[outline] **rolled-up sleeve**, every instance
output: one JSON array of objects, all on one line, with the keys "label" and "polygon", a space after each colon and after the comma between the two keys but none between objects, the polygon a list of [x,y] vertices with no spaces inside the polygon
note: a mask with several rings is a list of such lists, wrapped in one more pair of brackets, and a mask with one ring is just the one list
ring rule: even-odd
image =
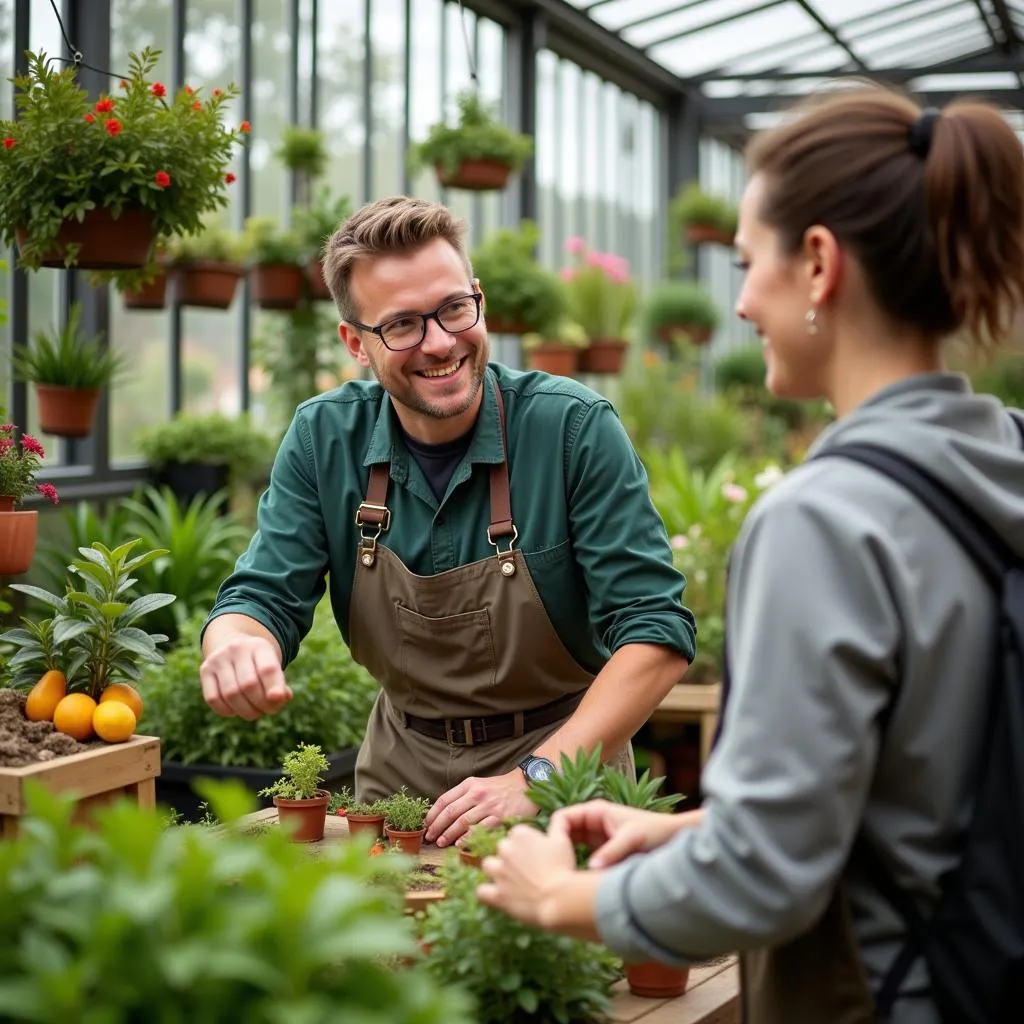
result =
[{"label": "rolled-up sleeve", "polygon": [[692,661],[696,651],[694,615],[682,605],[685,579],[674,566],[666,529],[650,498],[647,475],[617,415],[609,404],[600,401],[583,410],[567,441],[567,472],[572,540],[577,562],[583,572],[594,629],[610,653],[631,642],[667,646]]},{"label": "rolled-up sleeve", "polygon": [[244,614],[263,624],[275,637],[281,647],[284,666],[294,658],[311,626],[315,607],[324,593],[328,558],[324,520],[314,469],[314,457],[308,424],[299,412],[293,420],[281,444],[272,469],[269,487],[260,498],[257,516],[257,529],[246,552],[240,557],[232,574],[223,582],[206,625],[216,617],[228,613]]}]

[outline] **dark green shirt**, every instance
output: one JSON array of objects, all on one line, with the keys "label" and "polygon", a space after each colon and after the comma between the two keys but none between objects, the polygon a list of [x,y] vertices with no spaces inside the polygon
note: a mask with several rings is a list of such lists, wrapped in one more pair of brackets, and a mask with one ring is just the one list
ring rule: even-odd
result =
[{"label": "dark green shirt", "polygon": [[377,382],[354,381],[300,404],[277,454],[268,488],[259,501],[257,532],[223,586],[210,616],[240,612],[264,624],[279,641],[286,666],[296,655],[327,584],[335,617],[346,643],[358,538],[354,515],[365,495],[370,464],[390,461],[391,528],[380,538],[414,574],[432,575],[495,555],[485,533],[490,520],[488,467],[502,458],[492,374],[496,374],[505,401],[513,518],[520,534],[517,541],[553,625],[569,652],[588,671],[597,672],[611,653],[629,642],[665,645],[691,659],[695,652],[694,618],[682,603],[685,580],[674,567],[665,527],[650,500],[646,474],[612,406],[601,396],[570,379],[533,372],[517,372],[492,363],[485,383],[482,407],[470,445],[439,503],[401,438],[390,400]]}]

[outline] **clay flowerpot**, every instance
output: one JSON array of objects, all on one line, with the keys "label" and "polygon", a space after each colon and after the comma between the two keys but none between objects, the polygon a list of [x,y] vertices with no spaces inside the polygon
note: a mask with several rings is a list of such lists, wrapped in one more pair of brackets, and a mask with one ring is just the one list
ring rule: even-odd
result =
[{"label": "clay flowerpot", "polygon": [[[107,208],[101,207],[86,212],[82,221],[72,218],[63,221],[52,249],[44,255],[41,266],[52,268],[64,268],[69,246],[78,246],[77,257],[73,265],[78,269],[107,271],[139,268],[147,263],[155,236],[153,216],[150,212],[136,209],[125,209],[116,220]],[[15,233],[18,246],[23,247],[28,236],[25,230],[18,228]]]},{"label": "clay flowerpot", "polygon": [[425,828],[414,831],[400,831],[385,827],[385,832],[391,845],[399,847],[402,852],[408,854],[418,854],[421,850],[425,832]]},{"label": "clay flowerpot", "polygon": [[558,376],[572,376],[578,369],[579,349],[573,346],[553,344],[545,344],[541,347],[530,351],[527,358],[530,368],[543,371]]},{"label": "clay flowerpot", "polygon": [[311,297],[317,301],[333,301],[331,294],[324,277],[322,264],[319,259],[313,258],[306,264],[306,278]]},{"label": "clay flowerpot", "polygon": [[227,310],[232,304],[238,283],[245,273],[244,268],[239,264],[215,261],[193,261],[176,265],[174,276],[177,300],[180,305]]},{"label": "clay flowerpot", "polygon": [[482,858],[476,855],[472,854],[460,849],[459,852],[459,858],[462,863],[468,866],[475,867],[480,867],[482,863]]},{"label": "clay flowerpot", "polygon": [[382,838],[384,834],[384,815],[355,815],[350,812],[347,817],[350,836],[362,833],[370,834],[376,838]]},{"label": "clay flowerpot", "polygon": [[327,808],[331,795],[325,790],[317,790],[317,795],[313,798],[305,800],[293,800],[275,796],[273,802],[278,811],[278,819],[280,824],[291,829],[291,838],[296,842],[315,842],[321,840],[324,836]]},{"label": "clay flowerpot", "polygon": [[84,389],[44,384],[35,384],[40,427],[42,433],[67,438],[83,438],[92,432],[95,414],[101,393],[99,389]]},{"label": "clay flowerpot", "polygon": [[519,335],[529,333],[529,329],[523,322],[504,320],[499,317],[495,317],[487,319],[487,328],[489,333],[496,334]]},{"label": "clay flowerpot", "polygon": [[505,189],[512,170],[509,166],[494,159],[483,158],[462,161],[454,171],[450,171],[442,165],[436,165],[435,170],[438,180],[442,186],[471,191],[491,191]]},{"label": "clay flowerpot", "polygon": [[621,371],[629,343],[623,339],[596,339],[591,341],[588,347],[580,351],[579,355],[578,368],[580,372],[603,374],[613,374]]},{"label": "clay flowerpot", "polygon": [[264,264],[254,266],[250,273],[250,292],[253,303],[260,308],[275,310],[286,310],[295,309],[302,300],[306,285],[306,272],[304,267],[292,264]]},{"label": "clay flowerpot", "polygon": [[15,510],[13,496],[0,496],[0,575],[16,575],[26,572],[31,566],[35,554],[38,532],[38,510]]},{"label": "clay flowerpot", "polygon": [[688,242],[695,245],[708,243],[732,246],[734,239],[733,234],[724,230],[716,225],[708,224],[689,224],[686,229],[686,237]]},{"label": "clay flowerpot", "polygon": [[636,964],[627,964],[625,969],[627,982],[632,993],[642,997],[668,999],[678,997],[684,993],[688,984],[689,968],[676,968],[656,962],[647,962]]},{"label": "clay flowerpot", "polygon": [[125,309],[138,310],[163,310],[166,306],[166,297],[168,278],[166,271],[160,270],[154,280],[142,285],[138,290],[126,290],[121,294]]}]

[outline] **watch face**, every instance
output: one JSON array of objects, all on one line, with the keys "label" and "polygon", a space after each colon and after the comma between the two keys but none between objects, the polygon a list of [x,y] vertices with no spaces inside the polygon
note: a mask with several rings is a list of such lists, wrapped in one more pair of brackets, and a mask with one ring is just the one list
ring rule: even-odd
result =
[{"label": "watch face", "polygon": [[536,758],[529,763],[526,768],[526,773],[529,779],[536,781],[543,781],[548,779],[554,774],[555,768],[553,764],[549,760],[542,758]]}]

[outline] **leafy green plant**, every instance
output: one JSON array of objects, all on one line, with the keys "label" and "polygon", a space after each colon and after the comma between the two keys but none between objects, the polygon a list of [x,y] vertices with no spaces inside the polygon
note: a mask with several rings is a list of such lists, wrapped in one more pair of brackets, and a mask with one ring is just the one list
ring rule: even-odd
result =
[{"label": "leafy green plant", "polygon": [[589,341],[586,331],[579,325],[566,318],[549,327],[545,333],[533,332],[522,335],[521,343],[524,351],[528,351],[550,347],[568,347],[582,349],[588,347]]},{"label": "leafy green plant", "polygon": [[[58,68],[43,52],[27,54],[27,71],[14,78],[17,120],[0,122],[0,234],[5,244],[13,246],[18,229],[27,234],[19,255],[22,266],[35,269],[53,246],[64,219],[82,219],[88,211],[105,206],[116,218],[126,210],[139,209],[152,213],[157,236],[199,232],[203,215],[227,206],[227,172],[235,147],[249,129],[247,121],[232,129],[224,125],[225,104],[238,94],[233,85],[213,90],[206,99],[199,88],[183,87],[172,97],[162,82],[151,80],[160,52],[149,48],[129,56],[129,74],[118,93],[94,100],[78,82],[76,66]],[[69,267],[77,264],[77,247],[69,247],[64,260]],[[113,274],[119,285],[131,282],[130,274]]]},{"label": "leafy green plant", "polygon": [[339,790],[331,794],[328,804],[328,814],[336,814],[340,811],[346,811],[352,803],[354,799],[352,792],[347,785],[343,785]]},{"label": "leafy green plant", "polygon": [[642,333],[647,339],[662,338],[674,332],[684,333],[695,328],[711,332],[717,329],[721,321],[721,315],[713,299],[704,287],[697,282],[680,280],[663,282],[650,291],[641,306],[640,321]]},{"label": "leafy green plant", "polygon": [[306,800],[315,798],[323,781],[323,776],[330,766],[319,745],[300,743],[297,748],[286,754],[282,761],[282,776],[271,785],[260,791],[260,796],[275,796],[292,800]]},{"label": "leafy green plant", "polygon": [[289,125],[282,131],[280,144],[275,151],[275,156],[288,168],[317,178],[325,171],[329,156],[323,132],[316,129],[298,125]]},{"label": "leafy green plant", "polygon": [[63,327],[35,332],[30,348],[14,348],[12,356],[12,367],[15,377],[22,381],[48,385],[93,390],[109,386],[125,368],[124,354],[103,346],[100,335],[90,338],[85,337],[80,327],[81,305],[74,302],[69,308],[66,322]]},{"label": "leafy green plant", "polygon": [[562,272],[568,295],[568,318],[581,326],[590,340],[625,339],[636,308],[637,294],[635,283],[631,280],[629,264],[624,258],[616,254],[590,250],[582,239],[577,237],[567,240],[566,248],[576,264]]},{"label": "leafy green plant", "polygon": [[329,188],[322,188],[315,193],[308,205],[296,207],[292,212],[292,224],[310,258],[321,258],[325,243],[350,215],[352,211],[352,201],[348,195],[334,196]]},{"label": "leafy green plant", "polygon": [[390,1024],[470,1024],[468,1000],[457,988],[443,988],[419,962],[396,972],[393,961],[417,956],[412,923],[403,916],[401,887],[370,884],[393,867],[382,858],[369,859],[358,844],[336,843],[315,858],[278,828],[249,836],[239,817],[253,808],[253,799],[237,785],[208,783],[203,790],[223,827],[166,827],[159,813],[122,802],[99,813],[94,830],[70,824],[74,801],[28,783],[29,825],[0,846],[0,955],[0,1018],[10,1022],[109,1021],[175,1024],[190,1020],[213,1024],[275,1024],[330,1021],[386,1021]]},{"label": "leafy green plant", "polygon": [[162,665],[164,658],[157,646],[168,637],[143,630],[135,624],[150,612],[174,602],[174,594],[152,592],[126,601],[129,592],[136,583],[136,570],[167,553],[161,550],[151,550],[132,557],[131,552],[139,542],[136,538],[112,550],[99,543],[79,549],[81,556],[68,566],[71,577],[62,596],[32,585],[15,584],[11,587],[53,609],[51,648],[43,643],[41,630],[12,629],[0,636],[0,641],[16,645],[19,649],[9,662],[9,668],[16,671],[11,684],[16,686],[35,681],[49,666],[55,648],[70,691],[82,690],[97,700],[106,686],[117,681],[139,682],[144,664]]},{"label": "leafy green plant", "polygon": [[604,797],[614,803],[657,812],[670,812],[683,797],[682,794],[672,794],[660,795],[660,791],[665,781],[664,777],[651,778],[649,770],[645,770],[641,775],[634,779],[605,765],[602,781]]},{"label": "leafy green plant", "polygon": [[559,768],[546,779],[532,781],[526,791],[526,797],[538,807],[537,824],[545,829],[552,813],[564,807],[585,802],[602,797],[603,770],[599,745],[588,753],[581,748],[573,759],[563,752],[561,756]]},{"label": "leafy green plant", "polygon": [[550,332],[565,318],[567,311],[567,295],[563,284],[556,275],[539,264],[534,256],[540,234],[534,221],[523,221],[518,229],[504,228],[493,232],[472,254],[471,260],[475,276],[479,279],[486,299],[485,313],[492,327],[500,322],[520,326],[527,332]]},{"label": "leafy green plant", "polygon": [[564,1024],[588,1024],[609,1019],[611,987],[621,974],[621,963],[606,947],[531,928],[479,902],[475,891],[481,877],[480,871],[452,860],[440,869],[447,898],[429,905],[421,921],[421,939],[430,948],[424,963],[440,984],[462,987],[470,992],[476,1001],[474,1020],[482,1024],[525,1024],[528,1020]]},{"label": "leafy green plant", "polygon": [[443,121],[432,125],[424,142],[410,147],[408,161],[413,174],[422,167],[440,167],[453,174],[464,160],[489,159],[507,165],[512,171],[518,171],[533,152],[533,138],[514,131],[497,120],[493,108],[484,102],[474,90],[461,92],[456,98],[458,113],[456,124],[451,125]]},{"label": "leafy green plant", "polygon": [[0,428],[0,496],[12,498],[15,505],[22,503],[27,495],[33,492],[41,493],[55,505],[60,501],[55,485],[36,483],[36,476],[42,466],[45,450],[38,440],[28,433],[16,438],[17,428],[14,424],[2,424]]},{"label": "leafy green plant", "polygon": [[698,182],[690,182],[683,185],[670,204],[670,218],[681,227],[696,226],[714,227],[729,235],[734,234],[736,229],[737,213],[735,206],[724,198],[709,193],[703,190]]},{"label": "leafy green plant", "polygon": [[395,831],[406,832],[416,832],[424,827],[425,818],[432,804],[427,798],[419,798],[409,795],[404,787],[384,800],[385,826]]},{"label": "leafy green plant", "polygon": [[190,619],[181,629],[178,643],[168,651],[164,665],[148,667],[142,682],[150,731],[160,736],[164,761],[232,767],[275,768],[287,753],[303,741],[317,744],[329,754],[361,744],[370,712],[379,691],[378,683],[351,657],[325,600],[317,609],[313,626],[285,673],[294,697],[277,714],[264,716],[253,722],[215,715],[206,704],[199,681],[200,651],[198,639],[203,617]]},{"label": "leafy green plant", "polygon": [[246,250],[252,263],[258,266],[281,265],[301,265],[305,259],[305,252],[302,240],[298,233],[292,230],[282,230],[275,217],[263,216],[252,216],[245,221]]},{"label": "leafy green plant", "polygon": [[373,801],[358,801],[354,800],[349,803],[347,810],[349,815],[362,816],[371,816],[386,815],[386,804],[387,798],[381,798]]},{"label": "leafy green plant", "polygon": [[475,857],[482,858],[495,855],[500,842],[508,833],[510,826],[506,823],[496,826],[489,826],[479,822],[470,828],[464,840],[461,849],[466,853]]},{"label": "leafy green plant", "polygon": [[206,222],[195,234],[187,236],[176,236],[169,240],[166,249],[166,260],[170,265],[204,261],[233,264],[241,264],[247,257],[247,240],[245,236],[228,230],[216,222]]}]

